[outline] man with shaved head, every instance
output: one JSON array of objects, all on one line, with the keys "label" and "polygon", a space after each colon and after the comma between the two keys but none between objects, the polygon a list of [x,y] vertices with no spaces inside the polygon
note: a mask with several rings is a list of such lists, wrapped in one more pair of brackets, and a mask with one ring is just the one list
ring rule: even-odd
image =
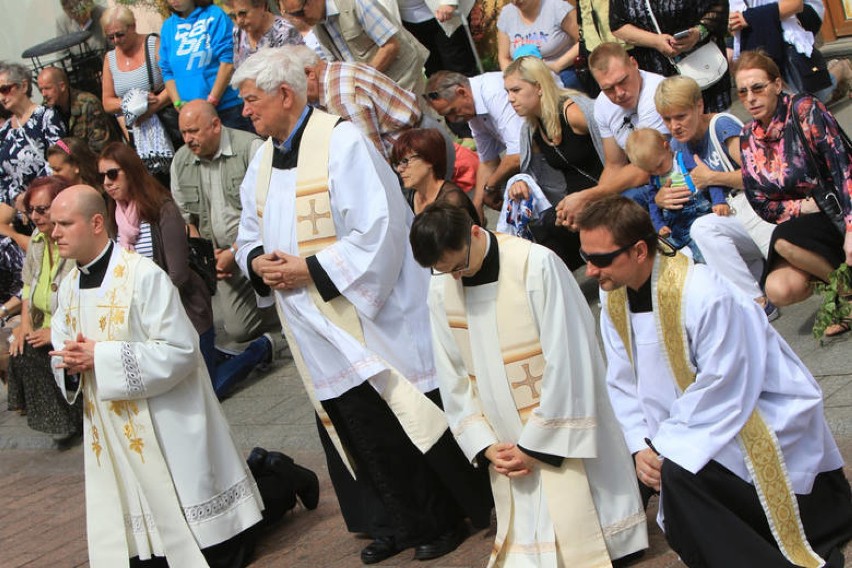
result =
[{"label": "man with shaved head", "polygon": [[94,153],[98,154],[108,143],[123,140],[117,122],[104,109],[100,100],[93,94],[72,88],[64,70],[56,67],[46,67],[38,74],[37,83],[43,97],[45,105],[56,110],[64,120],[69,135],[85,140]]},{"label": "man with shaved head", "polygon": [[90,566],[95,567],[146,566],[153,557],[165,557],[168,565],[186,567],[242,567],[248,562],[253,541],[249,528],[261,520],[262,502],[254,480],[234,445],[228,426],[211,387],[195,331],[167,274],[145,257],[117,246],[108,238],[105,206],[101,195],[89,186],[74,186],[65,190],[50,206],[59,254],[78,263],[61,284],[52,328],[53,362],[57,384],[69,403],[83,396],[87,514]]},{"label": "man with shaved head", "polygon": [[258,308],[255,293],[249,281],[235,264],[236,242],[241,213],[240,187],[250,161],[263,141],[253,134],[223,126],[213,105],[201,99],[185,103],[181,110],[179,124],[185,143],[176,153],[171,166],[171,192],[186,222],[204,238],[211,240],[214,246],[217,265],[218,284],[213,300],[214,317],[223,323],[229,337],[239,343],[251,342],[240,355],[218,365],[214,380],[214,391],[222,398],[258,364],[271,361],[275,352],[280,352],[286,344],[282,337],[275,307]]}]

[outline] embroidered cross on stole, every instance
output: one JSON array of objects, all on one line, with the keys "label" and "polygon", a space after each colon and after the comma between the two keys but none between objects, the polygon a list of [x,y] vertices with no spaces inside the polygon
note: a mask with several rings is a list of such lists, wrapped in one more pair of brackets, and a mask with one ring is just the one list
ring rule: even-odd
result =
[{"label": "embroidered cross on stole", "polygon": [[[302,137],[297,164],[295,211],[299,256],[306,257],[315,254],[338,240],[332,216],[328,177],[329,148],[332,131],[340,117],[314,109],[310,116]],[[417,448],[424,453],[436,443],[448,426],[442,411],[388,363],[383,362],[391,370],[387,384],[380,394],[396,416],[405,432]],[[276,301],[280,320],[295,362],[308,395],[333,444],[352,475],[356,475],[354,465],[346,452],[332,423],[316,396],[310,374],[293,333]],[[326,303],[312,282],[308,287],[309,294],[319,311],[334,324],[348,333],[363,345],[365,341],[360,319],[354,306],[342,294]],[[263,213],[271,179],[273,148],[271,138],[263,145],[256,188],[257,211],[262,234],[263,228]]]},{"label": "embroidered cross on stole", "polygon": [[[529,306],[526,285],[528,259],[531,243],[526,240],[503,234],[497,234],[500,250],[500,272],[497,284],[497,331],[508,388],[522,423],[526,423],[541,401],[541,386],[546,364],[539,338],[539,333]],[[607,566],[611,565],[582,459],[566,458],[559,468],[539,462],[539,469],[559,547],[558,554],[564,566]],[[462,281],[445,274],[445,309],[451,331],[458,346],[475,393],[477,377],[471,346],[464,291]],[[506,541],[513,507],[510,478],[492,471],[491,478],[497,513],[498,526],[489,566],[493,566],[498,562]],[[499,382],[499,377],[488,377]]]},{"label": "embroidered cross on stole", "polygon": [[84,417],[89,430],[85,434],[87,523],[90,561],[93,568],[129,566],[128,534],[133,516],[152,520],[142,528],[149,533],[145,538],[151,543],[161,543],[162,551],[172,565],[194,568],[208,566],[187,523],[167,465],[157,439],[144,391],[143,371],[139,368],[131,341],[140,339],[131,337],[129,317],[133,294],[135,271],[141,257],[118,247],[112,256],[107,274],[100,289],[81,291],[79,287],[79,271],[75,267],[68,279],[75,284],[67,287],[65,325],[73,338],[79,333],[96,342],[122,342],[121,353],[128,399],[105,401],[97,399],[97,374],[91,371],[84,374],[81,386],[84,398]]},{"label": "embroidered cross on stole", "polygon": [[[814,552],[806,538],[799,514],[798,504],[789,479],[780,446],[774,432],[768,426],[756,407],[738,435],[738,440],[773,535],[784,556],[795,565],[810,568],[817,568],[824,565],[824,561]],[[679,254],[672,257],[658,254],[655,263],[653,281],[654,312],[661,342],[672,373],[682,393],[694,383],[697,373],[690,362],[687,335],[683,319],[685,308],[683,304],[684,294],[693,265],[685,255]],[[624,345],[631,363],[635,369],[634,353],[631,337],[626,289],[623,287],[608,293],[607,308],[612,322]]]}]

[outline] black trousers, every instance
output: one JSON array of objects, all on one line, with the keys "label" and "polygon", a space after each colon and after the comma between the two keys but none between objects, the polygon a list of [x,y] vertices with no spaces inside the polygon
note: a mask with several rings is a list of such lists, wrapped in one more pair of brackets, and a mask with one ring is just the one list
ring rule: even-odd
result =
[{"label": "black trousers", "polygon": [[448,38],[435,18],[418,23],[403,22],[404,27],[422,44],[429,50],[429,56],[425,64],[425,70],[427,77],[440,70],[455,71],[470,77],[478,74],[475,57],[463,26],[459,28]]},{"label": "black trousers", "polygon": [[[350,512],[347,524],[352,529],[350,520],[354,518],[358,532],[364,532],[373,537],[388,536],[394,538],[398,546],[402,548],[430,542],[462,520],[462,511],[422,454],[410,441],[393,413],[372,387],[366,382],[349,390],[339,397],[322,402],[344,446],[354,461],[357,479],[350,479],[342,487],[335,485],[342,510],[363,507],[361,511]],[[330,470],[334,464],[335,451],[326,451]],[[332,476],[333,483],[344,478],[339,471]]]},{"label": "black trousers", "polygon": [[[254,552],[256,525],[228,540],[213,546],[201,550],[210,568],[242,568],[248,565]],[[165,558],[155,556],[148,560],[141,560],[137,557],[130,558],[130,568],[170,568],[169,564]]]},{"label": "black trousers", "polygon": [[[665,520],[665,532],[668,543],[689,567],[754,568],[794,567],[777,548],[755,488],[715,461],[710,462],[696,474],[692,474],[667,458],[662,464],[662,504]],[[796,496],[805,533],[814,551],[824,559],[827,567],[844,568],[842,545],[852,537],[852,499],[848,482],[841,469],[817,475],[811,494]]]}]

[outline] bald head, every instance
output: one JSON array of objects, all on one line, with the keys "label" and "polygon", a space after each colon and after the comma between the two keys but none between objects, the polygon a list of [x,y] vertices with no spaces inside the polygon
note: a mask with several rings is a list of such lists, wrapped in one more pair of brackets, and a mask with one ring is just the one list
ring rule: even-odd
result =
[{"label": "bald head", "polygon": [[52,107],[70,108],[70,97],[67,74],[62,69],[55,67],[45,67],[39,74],[37,80],[37,84],[44,100],[45,105]]},{"label": "bald head", "polygon": [[53,237],[58,246],[60,256],[77,260],[82,265],[89,263],[101,253],[109,240],[106,221],[107,215],[105,203],[101,194],[92,187],[84,185],[75,185],[64,190],[55,198],[51,206],[51,220],[54,224]]},{"label": "bald head", "polygon": [[219,150],[222,126],[215,108],[213,105],[204,100],[193,100],[182,106],[179,118],[179,126],[184,140],[188,148],[196,155],[204,159],[211,159]]}]

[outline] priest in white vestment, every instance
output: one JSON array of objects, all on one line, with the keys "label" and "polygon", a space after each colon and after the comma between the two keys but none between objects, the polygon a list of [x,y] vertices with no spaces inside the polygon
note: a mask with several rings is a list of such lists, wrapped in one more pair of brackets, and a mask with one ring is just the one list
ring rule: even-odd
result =
[{"label": "priest in white vestment", "polygon": [[90,565],[94,568],[142,567],[153,557],[164,557],[171,566],[184,568],[219,567],[238,568],[247,564],[254,539],[247,530],[261,520],[262,501],[244,460],[239,455],[207,374],[196,333],[167,274],[148,259],[120,248],[109,240],[105,220],[107,215],[101,194],[88,186],[75,186],[62,192],[50,207],[60,256],[78,261],[61,285],[52,333],[57,384],[69,402],[84,397],[84,439],[87,523]]},{"label": "priest in white vestment", "polygon": [[608,361],[607,385],[630,452],[634,454],[638,479],[647,487],[661,492],[660,522],[673,549],[689,566],[823,566],[843,566],[842,544],[852,536],[852,508],[849,485],[842,472],[843,461],[824,418],[821,390],[812,375],[772,326],[757,303],[733,289],[711,269],[665,249],[659,249],[649,214],[630,200],[615,196],[587,206],[578,218],[582,250],[589,275],[599,280],[602,304],[601,331]]},{"label": "priest in white vestment", "polygon": [[[259,134],[271,137],[251,161],[241,188],[242,212],[237,242],[237,262],[256,288],[260,305],[276,305],[303,381],[321,418],[324,446],[341,508],[351,532],[368,532],[374,539],[361,553],[363,563],[379,562],[409,547],[415,547],[415,557],[423,560],[443,555],[457,547],[467,534],[456,501],[482,494],[477,512],[467,511],[480,525],[488,522],[490,506],[485,485],[480,489],[460,481],[447,488],[423,456],[443,447],[452,455],[454,445],[439,407],[425,395],[437,392],[426,305],[428,273],[414,263],[406,238],[412,214],[403,200],[395,174],[370,142],[350,123],[307,106],[305,71],[289,50],[263,48],[242,64],[231,81],[244,100],[245,111]],[[455,446],[456,458],[440,459],[441,467],[457,460],[463,478],[476,476]],[[350,469],[343,476],[334,476],[341,460]]]},{"label": "priest in white vestment", "polygon": [[416,217],[409,237],[417,261],[434,269],[429,300],[437,370],[446,411],[452,431],[470,461],[489,468],[497,513],[497,534],[489,566],[526,567],[580,567],[603,566],[647,547],[646,521],[630,458],[606,392],[604,363],[597,345],[592,315],[574,279],[562,261],[548,249],[508,235],[496,235],[471,223],[465,212],[449,203],[435,202]]}]

